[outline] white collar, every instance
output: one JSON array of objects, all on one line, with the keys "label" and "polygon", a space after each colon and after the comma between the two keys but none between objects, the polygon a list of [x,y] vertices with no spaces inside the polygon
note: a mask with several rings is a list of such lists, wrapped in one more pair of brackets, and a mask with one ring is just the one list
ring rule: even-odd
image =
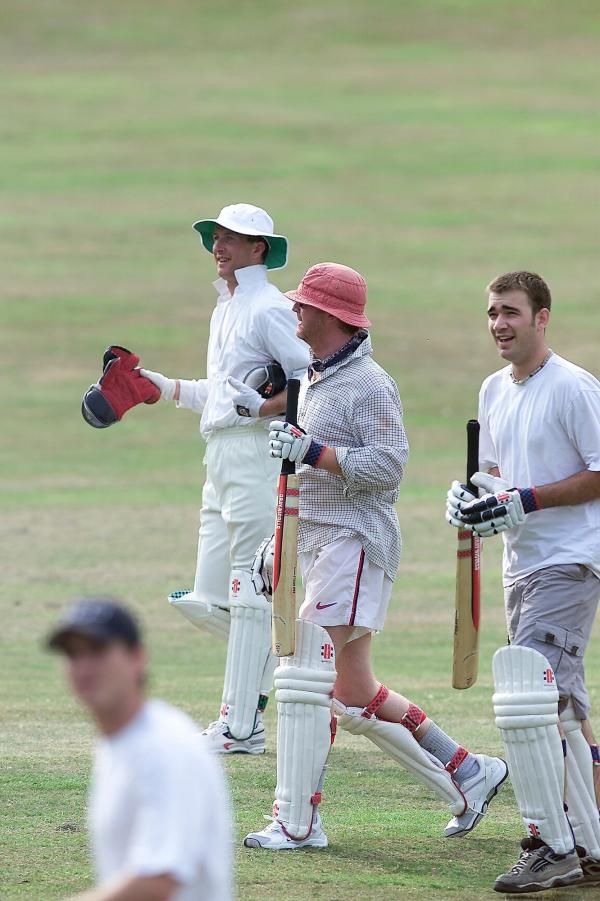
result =
[{"label": "white collar", "polygon": [[[248,288],[254,285],[263,284],[267,282],[267,266],[260,264],[241,268],[234,271],[238,287]],[[224,279],[219,277],[212,283],[216,290],[220,299],[230,299],[231,297],[227,283]]]}]

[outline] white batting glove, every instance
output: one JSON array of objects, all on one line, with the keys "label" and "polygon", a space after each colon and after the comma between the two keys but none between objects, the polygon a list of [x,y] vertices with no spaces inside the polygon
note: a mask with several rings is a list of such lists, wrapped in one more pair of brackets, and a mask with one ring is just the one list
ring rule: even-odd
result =
[{"label": "white batting glove", "polygon": [[[465,506],[478,498],[469,491],[466,485],[454,480],[447,494],[445,517],[448,523],[459,529],[472,529],[462,518],[461,513]],[[471,482],[480,490],[478,494],[479,498],[483,498],[487,494],[492,494],[508,489],[508,482],[502,479],[483,472],[476,472],[472,477]]]},{"label": "white batting glove", "polygon": [[535,488],[522,489],[512,488],[508,490],[499,491],[494,494],[485,494],[482,498],[467,505],[461,512],[462,521],[483,537],[500,533],[523,523],[527,514],[539,510],[540,506]]},{"label": "white batting glove", "polygon": [[232,377],[227,377],[227,383],[233,395],[233,404],[239,416],[258,418],[260,417],[260,409],[266,400],[255,390],[243,382]]},{"label": "white batting glove", "polygon": [[274,560],[274,534],[271,537],[266,539],[260,544],[255,553],[252,564],[251,577],[254,588],[257,595],[263,594],[268,601],[272,601],[272,584]]},{"label": "white batting glove", "polygon": [[315,466],[325,448],[300,428],[289,423],[274,419],[270,424],[269,438],[270,456],[275,458],[286,459],[294,463],[304,463]]},{"label": "white batting glove", "polygon": [[168,378],[160,373],[145,369],[140,369],[141,375],[149,379],[154,384],[157,386],[161,393],[161,398],[166,401],[170,401],[174,399],[176,388],[176,380]]}]

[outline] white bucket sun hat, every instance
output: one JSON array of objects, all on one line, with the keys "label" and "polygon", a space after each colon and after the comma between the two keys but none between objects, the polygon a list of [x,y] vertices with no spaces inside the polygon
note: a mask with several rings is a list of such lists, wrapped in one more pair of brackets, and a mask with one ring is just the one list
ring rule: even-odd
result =
[{"label": "white bucket sun hat", "polygon": [[288,249],[287,237],[273,233],[274,225],[273,221],[266,211],[253,205],[242,203],[237,203],[223,208],[216,219],[199,220],[193,224],[193,228],[200,233],[204,248],[212,254],[214,226],[218,225],[240,234],[263,237],[269,246],[264,263],[268,269],[281,269],[287,265]]}]

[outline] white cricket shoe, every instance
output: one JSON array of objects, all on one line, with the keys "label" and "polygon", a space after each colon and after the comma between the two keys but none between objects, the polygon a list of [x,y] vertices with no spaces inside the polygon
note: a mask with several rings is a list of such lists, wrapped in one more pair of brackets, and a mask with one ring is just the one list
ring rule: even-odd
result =
[{"label": "white cricket shoe", "polygon": [[448,823],[444,831],[445,837],[456,837],[464,835],[472,830],[481,820],[486,812],[489,805],[508,776],[508,768],[506,762],[500,758],[483,755],[475,755],[479,765],[479,772],[459,785],[465,797],[468,805],[467,810],[462,815],[453,817]]},{"label": "white cricket shoe", "polygon": [[317,813],[310,833],[305,839],[295,840],[286,835],[280,823],[271,817],[265,817],[272,821],[263,830],[249,833],[244,840],[245,847],[273,850],[293,850],[308,847],[324,848],[328,846],[328,840],[322,826],[320,817]]},{"label": "white cricket shoe", "polygon": [[220,720],[210,723],[200,735],[205,747],[212,753],[221,754],[232,754],[239,753],[257,755],[265,752],[265,729],[261,718],[257,718],[253,733],[247,739],[241,740],[236,739],[230,734],[227,723]]}]

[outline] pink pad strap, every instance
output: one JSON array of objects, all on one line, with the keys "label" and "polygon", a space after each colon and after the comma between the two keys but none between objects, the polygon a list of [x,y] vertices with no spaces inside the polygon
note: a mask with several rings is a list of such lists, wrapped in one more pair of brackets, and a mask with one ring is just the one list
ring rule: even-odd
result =
[{"label": "pink pad strap", "polygon": [[424,721],[426,719],[426,715],[423,710],[416,705],[410,703],[407,711],[403,718],[400,720],[400,724],[404,726],[413,735],[419,727]]},{"label": "pink pad strap", "polygon": [[460,766],[465,760],[468,756],[469,752],[463,747],[459,747],[456,752],[452,758],[448,763],[445,768],[452,776]]},{"label": "pink pad strap", "polygon": [[368,705],[362,711],[361,716],[370,720],[377,712],[385,702],[389,696],[389,690],[385,685],[381,684],[379,689],[374,697]]}]

